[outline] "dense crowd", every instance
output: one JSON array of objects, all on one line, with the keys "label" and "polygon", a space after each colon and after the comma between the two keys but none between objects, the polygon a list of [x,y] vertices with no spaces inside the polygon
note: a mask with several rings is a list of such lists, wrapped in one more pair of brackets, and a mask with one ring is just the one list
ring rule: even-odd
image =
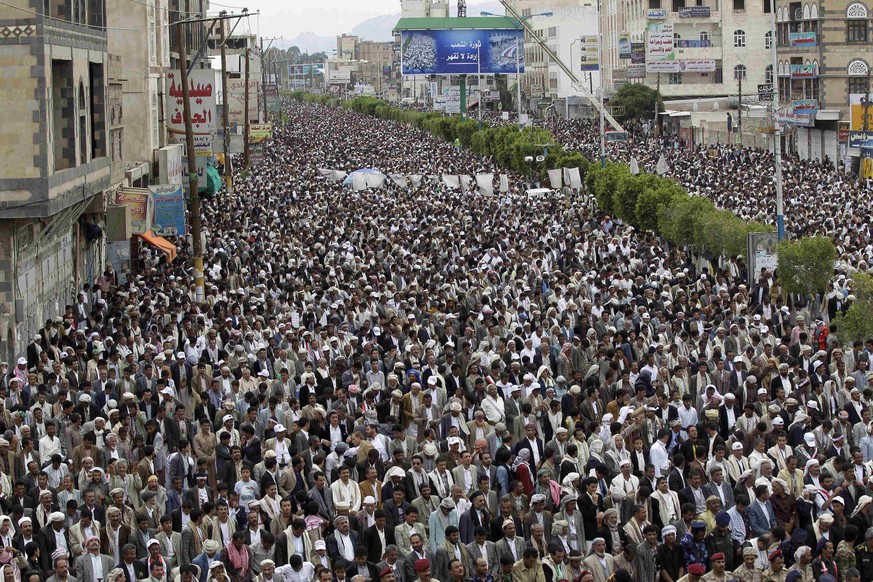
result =
[{"label": "dense crowd", "polygon": [[[286,124],[264,148],[264,160],[203,208],[207,241],[205,301],[196,302],[187,247],[174,262],[149,254],[132,274],[107,271],[76,295],[63,317],[48,321],[12,368],[3,363],[0,390],[0,566],[3,582],[264,581],[532,582],[873,581],[873,425],[870,418],[872,341],[845,344],[827,321],[847,305],[854,264],[842,263],[834,276],[834,296],[823,314],[787,299],[769,270],[748,277],[741,257],[705,266],[659,240],[603,215],[583,192],[528,200],[512,175],[510,193],[484,197],[435,184],[356,191],[323,178],[317,168],[429,175],[493,172],[500,168],[416,129],[341,109],[293,103]],[[789,224],[801,221],[792,206]]]}]

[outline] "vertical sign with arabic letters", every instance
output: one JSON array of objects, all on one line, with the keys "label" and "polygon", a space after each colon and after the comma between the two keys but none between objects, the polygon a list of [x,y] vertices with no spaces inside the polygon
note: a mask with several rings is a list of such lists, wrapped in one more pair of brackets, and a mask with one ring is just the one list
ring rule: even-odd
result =
[{"label": "vertical sign with arabic letters", "polygon": [[[188,77],[189,85],[189,101],[193,131],[194,135],[210,135],[215,131],[217,119],[216,110],[215,85],[215,71],[211,69],[194,69]],[[167,96],[165,100],[167,112],[167,129],[170,134],[185,134],[183,94],[180,72],[177,70],[167,73]]]},{"label": "vertical sign with arabic letters", "polygon": [[150,185],[148,188],[152,196],[154,213],[151,229],[156,236],[186,236],[185,211],[185,198],[181,184],[173,184],[171,185]]}]

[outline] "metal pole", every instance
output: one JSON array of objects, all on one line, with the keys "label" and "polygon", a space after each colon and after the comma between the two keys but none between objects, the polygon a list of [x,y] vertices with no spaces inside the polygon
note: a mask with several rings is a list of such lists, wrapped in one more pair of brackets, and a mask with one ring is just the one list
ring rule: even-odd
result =
[{"label": "metal pole", "polygon": [[482,88],[481,83],[482,79],[481,72],[481,54],[480,47],[477,47],[477,59],[478,77],[477,81],[479,97],[478,95],[478,118],[479,126],[481,129],[482,115]]},{"label": "metal pole", "polygon": [[198,186],[198,180],[190,102],[190,91],[188,75],[186,36],[185,26],[180,26],[177,30],[180,63],[179,68],[183,90],[183,110],[186,138],[186,145],[189,179],[189,206],[193,246],[193,271],[195,287],[195,301],[200,302],[204,300],[203,256],[202,258],[201,223],[200,202]]},{"label": "metal pole", "polygon": [[224,159],[225,179],[226,189],[228,193],[233,193],[233,175],[230,151],[229,150],[230,139],[229,132],[229,96],[226,57],[226,40],[225,21],[221,20],[221,67],[223,98],[223,106],[222,119],[224,134]]},{"label": "metal pole", "polygon": [[[519,37],[517,34],[516,41],[517,48],[516,53],[516,71],[517,93],[517,110],[519,129],[522,129],[521,114],[521,96],[520,73],[520,54],[523,49],[523,44],[519,45]],[[520,21],[517,24],[517,30],[521,30]]]},{"label": "metal pole", "polygon": [[598,0],[597,9],[598,35],[599,40],[598,47],[598,66],[600,94],[599,96],[600,108],[600,148],[601,168],[605,167],[606,158],[605,139],[604,95],[602,56],[602,51],[603,39],[601,17],[601,2]]},{"label": "metal pole", "polygon": [[265,57],[263,43],[264,39],[260,38],[260,62],[262,74],[262,94],[264,115],[263,122],[267,123],[267,95],[266,93],[267,89],[266,84],[267,75],[266,77]]},{"label": "metal pole", "polygon": [[772,63],[774,134],[774,155],[776,198],[777,238],[781,241],[785,238],[784,225],[783,191],[782,176],[781,147],[781,128],[778,120],[779,98],[779,86],[777,74],[777,39],[776,16],[776,0],[771,0],[771,33],[772,37],[771,48]]},{"label": "metal pole", "polygon": [[658,115],[659,111],[658,99],[660,98],[660,71],[657,75],[656,90],[657,94],[656,99],[654,115],[654,122],[653,135],[656,137],[660,136],[660,127]]},{"label": "metal pole", "polygon": [[249,141],[250,131],[249,107],[250,93],[249,87],[250,73],[250,68],[249,64],[250,58],[250,50],[248,47],[245,52],[245,62],[244,79],[245,83],[244,90],[244,99],[245,103],[244,110],[244,168],[250,168],[250,145]]}]

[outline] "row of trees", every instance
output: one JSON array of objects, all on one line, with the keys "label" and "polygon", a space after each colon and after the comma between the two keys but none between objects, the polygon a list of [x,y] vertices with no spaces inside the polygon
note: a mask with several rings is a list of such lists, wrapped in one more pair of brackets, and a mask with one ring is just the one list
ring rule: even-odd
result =
[{"label": "row of trees", "polygon": [[[292,93],[292,99],[343,107],[365,114],[412,125],[450,142],[458,142],[482,156],[492,156],[502,166],[523,174],[529,170],[525,157],[542,154],[546,143],[548,152],[544,163],[537,166],[545,178],[545,169],[578,167],[589,193],[593,195],[602,210],[641,230],[653,232],[674,244],[716,257],[745,255],[748,233],[774,231],[772,226],[757,222],[746,222],[727,210],[718,210],[709,199],[690,195],[676,180],[649,173],[632,174],[626,163],[608,163],[602,168],[588,160],[579,151],[569,151],[554,143],[551,133],[541,128],[530,127],[520,131],[516,126],[480,127],[475,120],[433,112],[422,112],[395,107],[371,96],[344,101],[325,95],[314,95],[300,91]],[[777,246],[779,279],[786,292],[808,297],[825,294],[835,267],[836,249],[830,238],[817,237],[793,241],[784,241]],[[855,278],[855,301],[846,314],[838,317],[836,321],[841,339],[849,341],[873,336],[873,278],[858,274]],[[634,111],[639,116],[654,107],[658,97],[633,95],[640,100],[635,107],[626,104],[627,112]]]}]

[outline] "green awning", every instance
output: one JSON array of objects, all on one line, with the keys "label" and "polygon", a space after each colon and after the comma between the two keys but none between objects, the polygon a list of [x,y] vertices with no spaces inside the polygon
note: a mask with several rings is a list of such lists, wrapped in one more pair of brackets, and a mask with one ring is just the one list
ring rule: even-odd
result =
[{"label": "green awning", "polygon": [[207,165],[206,172],[206,183],[203,187],[199,188],[199,192],[209,195],[215,195],[221,187],[222,182],[221,177],[217,169],[211,165]]}]

